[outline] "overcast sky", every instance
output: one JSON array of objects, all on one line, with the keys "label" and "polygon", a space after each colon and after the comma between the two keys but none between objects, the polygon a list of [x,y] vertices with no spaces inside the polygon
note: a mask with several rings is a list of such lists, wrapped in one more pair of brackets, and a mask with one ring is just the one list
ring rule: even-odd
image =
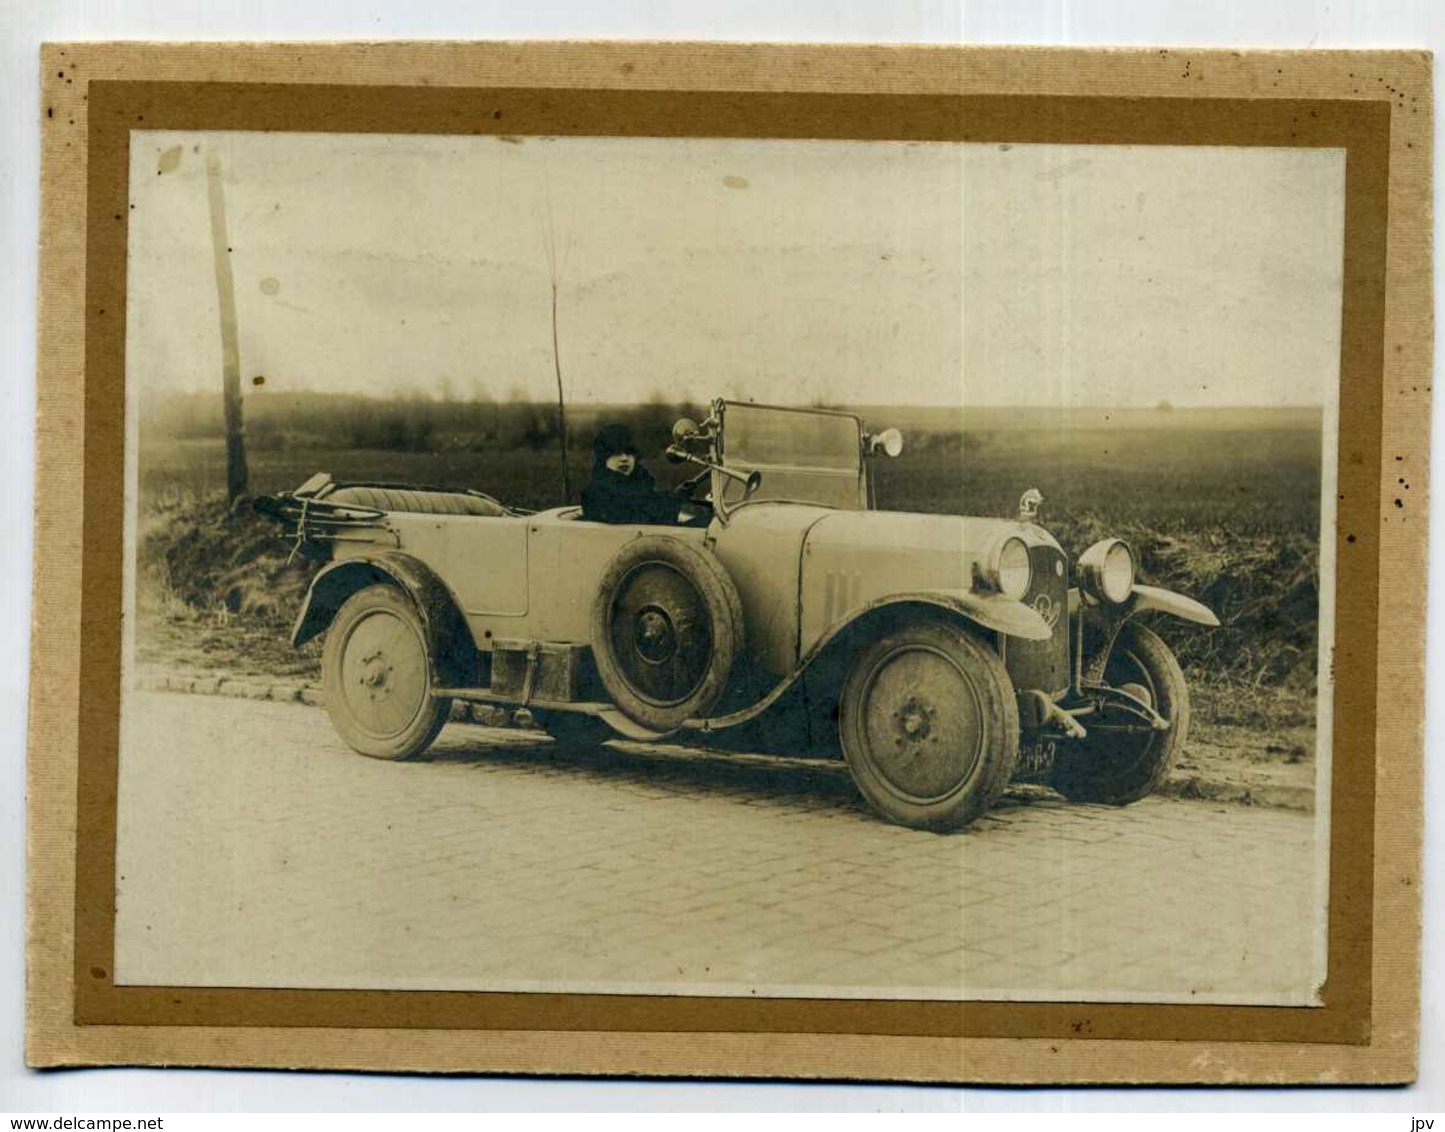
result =
[{"label": "overcast sky", "polygon": [[264,374],[264,394],[291,390],[553,395],[550,290],[556,281],[561,366],[570,397],[578,402],[723,395],[788,402],[1090,406],[1319,404],[1331,397],[1338,369],[1344,155],[1314,150],[703,140],[135,132],[132,136],[128,374],[145,391],[220,389],[220,347],[203,155],[213,148],[222,161],[245,382]]}]

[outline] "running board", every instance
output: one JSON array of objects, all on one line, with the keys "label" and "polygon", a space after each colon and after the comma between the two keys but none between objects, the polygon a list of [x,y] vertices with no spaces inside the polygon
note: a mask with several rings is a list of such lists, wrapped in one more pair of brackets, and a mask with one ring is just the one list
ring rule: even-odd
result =
[{"label": "running board", "polygon": [[555,701],[534,697],[523,703],[514,695],[505,694],[478,687],[434,688],[430,695],[434,698],[447,698],[473,702],[502,705],[516,708],[533,707],[546,710],[598,716],[616,710],[610,704],[599,702]]},{"label": "running board", "polygon": [[676,734],[678,729],[665,732],[654,731],[632,720],[615,707],[606,707],[594,714],[618,732],[620,736],[638,741],[657,741]]},{"label": "running board", "polygon": [[[494,692],[487,688],[435,688],[431,694],[433,698],[447,698],[469,702],[500,705],[518,710],[531,709],[593,716],[608,724],[620,737],[640,741],[656,741],[672,735],[677,731],[658,732],[636,723],[611,704],[601,702],[555,701],[532,698],[525,704],[519,703],[516,697]],[[695,727],[694,720],[684,726]]]}]

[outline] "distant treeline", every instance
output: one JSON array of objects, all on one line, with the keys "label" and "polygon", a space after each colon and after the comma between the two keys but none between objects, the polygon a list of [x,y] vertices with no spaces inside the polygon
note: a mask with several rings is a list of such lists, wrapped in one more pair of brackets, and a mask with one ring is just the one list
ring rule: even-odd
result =
[{"label": "distant treeline", "polygon": [[[309,393],[251,395],[245,402],[245,433],[248,448],[259,451],[299,448],[369,449],[402,452],[449,452],[551,448],[558,442],[560,430],[557,404],[523,399],[442,399],[419,395],[387,397]],[[667,442],[673,422],[680,416],[703,417],[707,410],[701,405],[658,398],[630,406],[567,406],[568,435],[573,447],[587,444],[603,420],[628,423],[645,450],[658,450]],[[213,439],[223,435],[222,400],[216,395],[182,394],[142,407],[142,444],[152,441]]]},{"label": "distant treeline", "polygon": [[[422,393],[375,397],[349,393],[282,393],[265,390],[247,395],[244,407],[247,446],[257,451],[324,448],[436,453],[524,449],[537,450],[555,446],[560,435],[556,403],[534,400],[520,393],[502,399],[435,397]],[[847,408],[862,414],[869,427],[901,426],[914,448],[948,442],[967,432],[979,447],[989,434],[1045,430],[1144,429],[1197,432],[1263,429],[1318,430],[1322,412],[1316,408],[1169,409],[1166,404],[1153,408],[1095,409],[815,405],[819,408]],[[681,415],[700,420],[708,413],[705,404],[655,394],[643,403],[604,405],[581,403],[567,405],[568,432],[574,448],[586,443],[604,420],[628,422],[646,451],[665,445],[672,423]],[[213,439],[223,436],[222,404],[219,394],[186,393],[154,398],[142,404],[142,442]]]}]

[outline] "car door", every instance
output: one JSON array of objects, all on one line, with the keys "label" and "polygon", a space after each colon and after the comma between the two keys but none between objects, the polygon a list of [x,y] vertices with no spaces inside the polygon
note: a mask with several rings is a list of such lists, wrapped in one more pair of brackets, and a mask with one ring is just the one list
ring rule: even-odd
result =
[{"label": "car door", "polygon": [[592,608],[599,580],[612,558],[624,544],[644,535],[666,535],[701,545],[706,536],[706,529],[663,525],[598,523],[581,519],[579,507],[557,509],[531,516],[527,522],[528,612],[525,621],[528,639],[590,643]]}]

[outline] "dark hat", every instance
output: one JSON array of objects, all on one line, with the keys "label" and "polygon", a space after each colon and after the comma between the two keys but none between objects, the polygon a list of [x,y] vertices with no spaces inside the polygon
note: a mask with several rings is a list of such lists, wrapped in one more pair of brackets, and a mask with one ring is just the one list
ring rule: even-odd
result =
[{"label": "dark hat", "polygon": [[603,461],[612,456],[626,453],[636,456],[640,451],[634,442],[629,428],[625,424],[613,423],[601,428],[593,443],[594,454],[597,460]]}]

